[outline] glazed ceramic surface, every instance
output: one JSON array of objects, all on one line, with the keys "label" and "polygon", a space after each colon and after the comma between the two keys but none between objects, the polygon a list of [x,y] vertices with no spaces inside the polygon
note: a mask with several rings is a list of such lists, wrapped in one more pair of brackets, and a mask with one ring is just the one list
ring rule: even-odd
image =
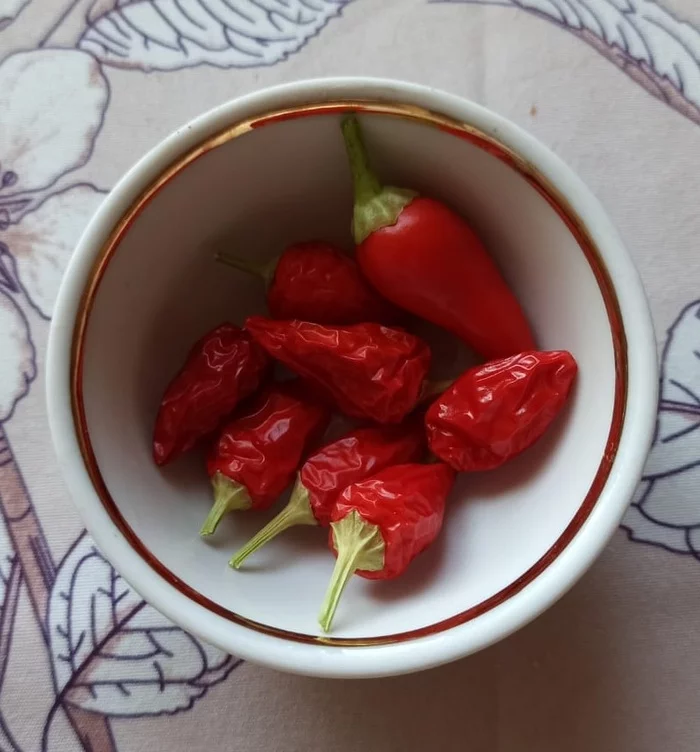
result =
[{"label": "glazed ceramic surface", "polygon": [[[89,226],[66,274],[53,322],[48,363],[49,410],[56,449],[75,501],[98,545],[136,590],[181,626],[238,655],[282,669],[323,676],[371,676],[407,672],[449,661],[484,647],[526,623],[557,599],[590,565],[616,527],[639,478],[654,426],[657,378],[653,335],[642,289],[628,255],[599,204],[567,166],[516,126],[469,102],[428,89],[401,83],[354,79],[299,83],[233,101],[185,126],[146,156],[117,186]],[[355,578],[346,589],[331,635],[320,638],[316,617],[333,565],[322,530],[305,528],[280,536],[235,572],[228,567],[229,556],[271,515],[230,514],[213,538],[203,542],[197,532],[212,498],[198,452],[161,471],[151,460],[151,432],[161,393],[195,339],[224,319],[241,323],[247,314],[264,311],[264,293],[257,280],[215,264],[212,250],[223,245],[244,256],[269,259],[290,242],[319,237],[350,248],[351,185],[339,129],[342,112],[358,109],[373,162],[385,181],[411,187],[448,202],[475,226],[524,306],[543,349],[569,349],[581,369],[573,398],[551,432],[534,448],[496,472],[460,477],[439,543],[416,560],[402,579],[384,584]]]}]

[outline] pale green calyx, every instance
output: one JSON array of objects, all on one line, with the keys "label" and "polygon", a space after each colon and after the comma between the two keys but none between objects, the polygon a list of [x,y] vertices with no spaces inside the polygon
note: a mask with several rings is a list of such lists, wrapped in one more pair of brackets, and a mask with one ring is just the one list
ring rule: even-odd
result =
[{"label": "pale green calyx", "polygon": [[282,532],[290,527],[297,525],[318,525],[311,508],[308,491],[298,477],[289,501],[285,508],[266,525],[232,557],[229,563],[231,567],[238,569],[246,558]]},{"label": "pale green calyx", "polygon": [[396,223],[402,210],[419,194],[410,190],[388,186],[383,187],[369,165],[360,127],[356,117],[350,116],[342,121],[342,130],[349,162],[353,178],[354,194],[353,233],[356,244],[360,243],[373,232]]},{"label": "pale green calyx", "polygon": [[333,541],[337,554],[336,562],[331,579],[319,616],[319,623],[325,632],[329,631],[342,593],[351,576],[358,570],[378,571],[384,568],[385,543],[378,526],[365,521],[357,511],[354,510],[340,521],[331,523]]},{"label": "pale green calyx", "polygon": [[205,536],[212,535],[215,531],[224,515],[230,511],[243,510],[249,509],[252,505],[252,500],[245,486],[228,478],[220,472],[216,472],[211,480],[214,493],[214,503],[200,531],[200,535]]},{"label": "pale green calyx", "polygon": [[412,190],[390,187],[382,188],[381,194],[365,200],[355,202],[353,217],[353,234],[356,245],[360,243],[371,234],[379,229],[396,224],[401,212],[418,194]]}]

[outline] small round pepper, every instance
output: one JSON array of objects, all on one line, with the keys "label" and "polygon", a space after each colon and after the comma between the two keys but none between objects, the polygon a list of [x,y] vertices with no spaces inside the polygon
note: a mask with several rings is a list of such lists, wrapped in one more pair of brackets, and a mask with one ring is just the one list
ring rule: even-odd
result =
[{"label": "small round pepper", "polygon": [[258,346],[246,331],[230,323],[224,323],[202,337],[191,349],[184,365],[168,386],[162,399],[154,427],[153,454],[156,464],[164,465],[190,449],[200,440],[217,429],[221,423],[233,410],[239,402],[253,393],[269,371],[270,361],[263,349]]},{"label": "small round pepper", "polygon": [[370,478],[348,486],[339,497],[331,516],[329,546],[337,557],[330,584],[319,617],[319,622],[324,632],[329,630],[342,593],[351,576],[355,573],[367,579],[390,579],[401,575],[413,559],[433,542],[441,530],[446,501],[454,483],[455,472],[444,463],[396,465],[381,471]]},{"label": "small round pepper", "polygon": [[425,419],[429,448],[439,458],[458,471],[479,471],[493,469],[525,450],[538,440],[561,410],[569,394],[577,372],[577,365],[572,355],[565,351],[538,352],[533,350],[472,368],[459,377],[427,410]]},{"label": "small round pepper", "polygon": [[200,532],[204,536],[213,534],[222,518],[227,512],[237,510],[263,510],[269,508],[292,481],[298,468],[308,453],[321,438],[327,427],[330,417],[328,408],[311,397],[301,383],[295,381],[273,385],[255,397],[246,409],[223,427],[212,449],[207,465],[214,492],[214,504]]},{"label": "small round pepper", "polygon": [[222,252],[217,255],[218,260],[228,265],[262,278],[267,287],[267,306],[274,319],[299,319],[323,324],[344,325],[372,321],[387,323],[397,320],[399,316],[398,310],[378,295],[365,279],[355,262],[339,249],[329,243],[318,241],[310,241],[292,245],[270,262],[261,264]]}]

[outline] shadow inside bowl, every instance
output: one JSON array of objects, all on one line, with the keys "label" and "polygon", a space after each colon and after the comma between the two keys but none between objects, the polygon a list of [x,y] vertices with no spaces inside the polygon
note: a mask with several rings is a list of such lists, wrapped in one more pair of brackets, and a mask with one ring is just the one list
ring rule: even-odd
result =
[{"label": "shadow inside bowl", "polygon": [[424,590],[430,587],[437,578],[444,565],[446,546],[445,538],[440,537],[434,544],[420,554],[416,559],[402,575],[392,580],[383,580],[369,581],[369,593],[374,600],[387,603],[408,598],[415,598]]},{"label": "shadow inside bowl", "polygon": [[[305,558],[312,553],[327,552],[328,561],[332,562],[332,553],[327,549],[328,530],[324,528],[308,526],[297,526],[286,531],[259,551],[249,557],[236,572],[243,574],[248,573],[263,573],[280,571],[290,566],[292,562]],[[260,522],[251,533],[250,538],[264,523]]]},{"label": "shadow inside bowl", "polygon": [[465,503],[476,496],[496,503],[508,497],[508,493],[515,489],[527,487],[554,458],[558,446],[567,429],[571,406],[569,402],[544,435],[533,445],[519,455],[493,470],[481,472],[459,474],[452,495],[463,497]]}]

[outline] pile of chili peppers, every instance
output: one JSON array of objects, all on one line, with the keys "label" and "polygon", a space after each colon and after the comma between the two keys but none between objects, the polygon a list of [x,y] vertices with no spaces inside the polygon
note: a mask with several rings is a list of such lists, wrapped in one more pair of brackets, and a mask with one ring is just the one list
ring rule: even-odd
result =
[{"label": "pile of chili peppers", "polygon": [[[200,532],[211,536],[227,513],[268,509],[293,485],[287,505],[230,559],[234,569],[275,537],[297,524],[324,528],[335,563],[318,623],[329,632],[343,590],[353,574],[382,581],[398,577],[439,535],[457,472],[491,471],[532,446],[561,412],[574,382],[578,365],[567,351],[539,351],[524,312],[488,252],[467,222],[444,203],[402,188],[383,186],[370,168],[357,119],[350,115],[341,124],[354,186],[354,258],[328,243],[311,241],[290,246],[274,261],[262,267],[224,252],[216,258],[240,271],[257,274],[265,283],[269,317],[252,316],[241,327],[225,322],[200,339],[166,390],[154,425],[153,452],[156,464],[165,465],[198,445],[205,446],[214,502]],[[417,316],[453,333],[485,360],[442,387],[428,381],[432,355],[428,344],[408,330]],[[346,432],[334,440],[323,439],[334,412],[347,418]],[[275,363],[296,375],[291,379],[275,378]]]}]

